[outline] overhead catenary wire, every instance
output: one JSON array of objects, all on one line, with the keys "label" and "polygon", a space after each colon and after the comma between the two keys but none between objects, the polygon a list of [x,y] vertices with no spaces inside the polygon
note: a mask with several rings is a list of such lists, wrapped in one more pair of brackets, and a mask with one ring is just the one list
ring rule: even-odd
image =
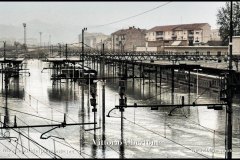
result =
[{"label": "overhead catenary wire", "polygon": [[[18,149],[17,146],[14,146],[12,142],[10,140],[9,142],[12,146],[16,147],[17,148],[15,149],[20,151],[19,147]],[[41,158],[39,156],[34,153],[35,152],[30,151],[32,154],[39,158]],[[16,151],[14,152],[12,151],[12,152],[20,158],[16,153]],[[26,149],[26,147],[25,146],[21,144],[22,147]],[[30,158],[25,154],[22,155],[27,156],[25,157]],[[10,149],[8,148],[10,151],[11,151]],[[15,140],[14,142],[16,142]],[[17,141],[18,141],[18,140],[17,139]]]},{"label": "overhead catenary wire", "polygon": [[[16,131],[14,130],[16,132],[20,134],[21,133],[23,135],[22,133],[24,133],[24,131],[22,131],[20,132],[20,128],[19,131]],[[26,137],[24,136],[27,139],[33,142],[32,140],[30,139],[31,137],[29,138],[29,137]],[[38,145],[33,143],[36,147],[40,148],[40,146],[37,145]],[[49,156],[51,157],[51,155],[48,152],[45,153]],[[32,153],[38,157],[36,154],[30,151]],[[24,145],[22,145],[25,148]],[[20,119],[18,118],[20,120]],[[0,121],[2,123],[2,122]],[[21,133],[21,132],[23,132]],[[24,123],[24,122],[23,122]],[[10,123],[11,124],[11,123]],[[40,157],[39,158],[40,158]]]},{"label": "overhead catenary wire", "polygon": [[[10,148],[6,146],[2,143],[0,142],[3,146],[12,152],[19,158],[21,157],[17,155],[16,150],[15,152],[10,149]],[[15,147],[12,143],[13,142],[9,141],[10,144]],[[28,158],[30,158],[28,156],[24,154],[25,157]],[[20,151],[17,147],[16,149]],[[23,147],[24,147],[24,146],[23,145]]]},{"label": "overhead catenary wire", "polygon": [[101,27],[117,23],[128,20],[132,18],[134,18],[147,13],[162,7],[167,5],[168,4],[172,2],[173,1],[168,1],[170,2],[167,2],[158,6],[148,10],[132,16],[125,18],[119,20],[104,24],[100,25],[87,26],[87,28],[94,28]]},{"label": "overhead catenary wire", "polygon": [[[40,157],[30,150],[28,151],[37,157],[40,158],[42,157]],[[23,145],[21,145],[23,148],[27,150],[27,149],[28,148]],[[31,158],[29,157],[28,156],[24,154],[27,158]],[[10,143],[14,146],[11,141]],[[19,151],[21,150],[17,148]]]},{"label": "overhead catenary wire", "polygon": [[[33,98],[43,105],[56,111],[63,114],[66,114],[66,115],[69,119],[73,121],[73,120],[68,114],[69,113],[65,113],[61,111],[59,111],[59,110],[52,107],[53,106],[48,105],[36,98],[31,95],[32,99]],[[30,94],[26,91],[25,89],[25,94],[26,92],[29,96]]]},{"label": "overhead catenary wire", "polygon": [[[28,139],[34,143],[36,144],[34,145],[37,145],[45,150],[49,153],[51,153],[51,154],[60,158],[62,158],[60,156],[54,153],[50,150],[45,147],[37,142],[31,138],[30,138],[19,131],[15,130],[17,129],[11,128],[9,128],[15,131],[17,133],[18,133],[24,137]],[[0,121],[0,123],[4,124],[3,123],[3,122]]]},{"label": "overhead catenary wire", "polygon": [[[36,98],[31,95],[31,97],[38,101],[39,102],[47,107],[59,112],[59,113],[63,113],[63,114],[65,113],[54,108],[53,107],[46,104]],[[76,121],[71,118],[68,114],[67,112],[66,115],[66,116],[74,122],[77,123]],[[39,118],[41,118],[47,120],[53,121],[55,120],[48,119],[44,117],[36,116]],[[113,149],[113,148],[109,146],[109,149],[110,147],[113,151],[117,152],[117,151]],[[26,90],[24,91],[29,95],[30,95]],[[67,141],[65,142],[69,144],[67,145],[70,145]],[[93,134],[88,132],[87,132],[89,134]],[[85,153],[86,155],[91,156],[89,155]],[[23,114],[26,112],[22,112]],[[37,115],[33,115],[31,116],[35,116]],[[85,129],[84,132],[86,132]],[[1,107],[4,108],[6,107]],[[58,122],[60,121],[55,121]],[[58,142],[60,143],[59,140]],[[12,110],[11,108],[10,110]],[[28,114],[27,112],[26,114]]]},{"label": "overhead catenary wire", "polygon": [[[70,143],[65,140],[64,141],[69,145],[68,148],[70,145],[70,149],[71,148],[79,152],[80,152],[80,151],[79,151],[73,147],[72,147]],[[109,145],[108,147],[110,148],[117,153],[119,152],[117,151],[111,147]],[[84,154],[88,156],[93,158],[91,155],[84,153],[81,151],[82,154]],[[83,129],[84,132],[89,134],[92,135],[94,135],[92,133],[88,132],[87,132],[84,130]],[[67,145],[62,143],[59,141],[55,140],[55,141],[64,145],[67,146]],[[72,121],[76,123],[78,123],[76,121],[71,118]],[[40,134],[40,131],[39,131],[35,128],[33,128],[34,130],[39,132]],[[22,122],[26,124],[26,123],[22,121]]]},{"label": "overhead catenary wire", "polygon": [[163,136],[160,134],[156,132],[141,125],[133,122],[125,118],[124,117],[125,120],[131,123],[133,123],[141,128],[142,128],[151,132],[157,135],[170,141],[174,143],[175,144],[179,145],[189,150],[194,152],[199,155],[204,156],[202,157],[208,158],[208,157],[198,152],[193,150],[190,148],[175,141],[164,136]]},{"label": "overhead catenary wire", "polygon": [[[7,108],[9,110],[23,114],[24,114],[38,118],[44,119],[45,120],[52,121],[60,123],[62,122],[53,120],[43,117],[36,115],[25,112],[20,111],[13,109]],[[6,109],[6,107],[0,107],[1,108],[2,108]]]},{"label": "overhead catenary wire", "polygon": [[[63,145],[73,149],[79,152],[78,150],[71,146],[65,139],[63,139],[68,145],[64,144],[59,141],[58,141],[53,138],[51,136],[50,139],[54,139],[56,142],[61,143]],[[42,133],[39,130],[35,128],[31,128],[39,133]],[[24,124],[29,125],[21,119],[22,119],[18,118],[20,121],[23,122]],[[82,152],[80,153],[85,154],[91,157],[90,155],[87,154]],[[57,131],[55,131],[60,136],[59,133]],[[80,156],[82,156],[84,159],[85,157],[84,157],[80,154]],[[69,146],[68,145],[69,145]]]},{"label": "overhead catenary wire", "polygon": [[20,156],[16,154],[16,153],[7,146],[0,142],[0,144],[1,144],[10,151],[14,153],[18,158],[22,158]]},{"label": "overhead catenary wire", "polygon": [[[24,112],[18,111],[13,109],[9,109],[9,108],[7,109],[18,112],[24,114],[26,114],[36,117],[47,120],[51,121],[55,121],[44,117],[42,117],[35,115]],[[39,101],[37,102],[39,102],[47,107],[49,107],[61,113],[64,113],[56,109],[51,107],[52,106],[47,105],[44,103],[40,101],[36,98],[32,96],[31,97],[37,100]],[[73,148],[65,139],[65,141],[69,146],[67,147],[71,146],[71,148],[75,149],[74,148],[74,146]],[[66,114],[69,118],[70,119],[74,122],[77,122],[71,118],[71,117]],[[117,151],[110,147],[108,148],[110,148],[114,151],[117,152]],[[91,156],[85,153],[81,152],[81,153],[86,154],[86,155],[91,157]],[[29,96],[30,94],[25,91]],[[7,107],[0,107],[2,108],[6,108]],[[34,130],[38,131],[39,130],[34,129]],[[92,133],[87,132],[87,133],[91,134]],[[60,121],[56,121],[54,122],[58,122]],[[57,141],[57,142],[61,143],[58,141]],[[75,150],[77,151],[76,148]],[[78,152],[80,152],[79,150]]]},{"label": "overhead catenary wire", "polygon": [[164,136],[158,133],[157,132],[147,128],[141,125],[136,123],[137,122],[132,122],[130,119],[129,121],[126,117],[122,118],[129,122],[135,124],[133,125],[137,125],[139,127],[149,131],[157,135],[170,141],[174,143],[175,144],[180,145],[180,146],[185,148],[196,153],[197,154],[198,154],[206,158],[208,158],[208,157],[196,151],[195,151],[188,147],[175,141]]}]

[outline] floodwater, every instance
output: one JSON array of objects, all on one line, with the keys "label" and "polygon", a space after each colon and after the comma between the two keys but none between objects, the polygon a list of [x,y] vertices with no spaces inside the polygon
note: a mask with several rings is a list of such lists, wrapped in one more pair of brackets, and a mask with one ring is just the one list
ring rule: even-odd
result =
[{"label": "floodwater", "polygon": [[[152,110],[148,107],[144,108],[125,108],[123,115],[123,129],[121,132],[121,113],[117,108],[110,113],[110,117],[105,117],[105,135],[102,126],[102,87],[103,83],[100,79],[97,83],[97,128],[94,132],[94,124],[88,125],[67,126],[63,128],[43,127],[39,128],[1,129],[0,150],[0,158],[100,158],[225,158],[225,131],[226,109],[224,106],[223,110],[213,110],[209,109],[205,106],[199,107],[186,107],[176,109],[170,117],[168,114],[172,108],[160,108],[157,110]],[[4,93],[5,95],[4,85],[1,85],[0,110],[2,123],[4,119],[4,116],[8,115],[6,121],[9,126],[13,126],[14,122],[14,116],[16,116],[16,121],[18,126],[36,125],[46,125],[63,123],[65,112],[66,116],[66,123],[90,123],[94,122],[94,118],[91,106],[89,100],[90,96],[88,90],[89,86],[80,85],[69,80],[63,80],[59,83],[52,85],[50,78],[52,74],[50,70],[42,70],[49,65],[38,60],[26,60],[26,68],[30,69],[30,76],[24,73],[17,79],[11,79],[9,87],[8,104],[6,109]],[[126,92],[127,100],[127,104],[132,105],[135,103],[144,105],[155,104],[181,104],[181,96],[185,96],[185,103],[196,101],[199,103],[219,103],[218,98],[218,94],[209,92],[200,88],[199,90],[200,98],[196,99],[196,88],[191,88],[191,94],[189,95],[186,87],[175,85],[175,90],[174,94],[170,93],[171,89],[171,85],[164,82],[161,88],[154,83],[149,84],[148,80],[144,83],[137,79],[134,82],[128,79]],[[118,84],[118,80],[107,80],[105,90],[105,101],[106,111],[105,115],[119,103]],[[239,112],[240,114],[239,102],[235,102],[233,112],[233,158],[240,158],[240,133]],[[45,139],[40,138],[41,134]]]}]

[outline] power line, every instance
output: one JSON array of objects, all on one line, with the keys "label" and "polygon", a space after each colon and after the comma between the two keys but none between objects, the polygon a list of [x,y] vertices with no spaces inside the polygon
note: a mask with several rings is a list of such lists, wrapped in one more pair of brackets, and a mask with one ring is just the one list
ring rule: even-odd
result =
[{"label": "power line", "polygon": [[1,144],[10,151],[14,153],[18,158],[22,158],[20,156],[16,154],[16,153],[7,146],[0,142],[0,144]]},{"label": "power line", "polygon": [[135,18],[136,17],[152,11],[162,7],[172,2],[173,1],[169,1],[169,2],[163,4],[151,9],[135,15],[129,17],[119,20],[104,24],[101,25],[89,26],[86,28],[91,28],[100,27],[112,24],[121,22],[122,21],[129,20],[127,19]]},{"label": "power line", "polygon": [[[55,153],[54,153],[50,150],[43,146],[39,143],[31,138],[25,135],[19,131],[15,130],[17,129],[11,128],[9,129],[11,129],[17,133],[19,133],[19,135],[21,135],[26,138],[32,142],[36,145],[42,148],[48,152],[45,153],[50,154],[56,156],[59,158],[62,158],[60,156]],[[4,124],[3,123],[3,122],[0,121],[0,123]]]},{"label": "power line", "polygon": [[[87,154],[80,151],[79,151],[76,149],[64,139],[63,139],[68,145],[65,144],[60,142],[60,141],[55,140],[54,138],[50,137],[50,139],[52,139],[61,144],[70,148],[74,149],[76,151],[80,154],[80,156],[82,156],[82,157],[83,158],[85,159],[85,156],[84,158],[82,155],[81,154],[84,154],[92,158],[94,158],[90,156],[92,155]],[[18,119],[26,125],[28,125],[28,124],[24,122],[24,121],[17,117]],[[35,128],[31,128],[34,130],[38,132],[39,133],[40,133],[42,132],[38,130]],[[55,131],[58,135],[60,137],[59,133],[56,131]],[[81,153],[80,153],[78,152],[81,152]]]},{"label": "power line", "polygon": [[159,133],[155,131],[145,127],[142,125],[132,122],[132,121],[125,118],[125,120],[131,123],[133,123],[137,126],[139,126],[139,127],[144,129],[157,135],[170,141],[175,144],[185,148],[196,153],[197,154],[202,156],[206,158],[208,158],[208,157],[196,151],[195,151],[192,149],[186,146],[171,139],[163,136]]},{"label": "power line", "polygon": [[0,108],[2,108],[14,111],[19,113],[24,114],[38,118],[39,118],[50,121],[60,123],[62,122],[58,121],[57,121],[43,117],[36,115],[25,112],[23,112],[18,110],[12,109],[5,107],[1,107],[0,105]]}]

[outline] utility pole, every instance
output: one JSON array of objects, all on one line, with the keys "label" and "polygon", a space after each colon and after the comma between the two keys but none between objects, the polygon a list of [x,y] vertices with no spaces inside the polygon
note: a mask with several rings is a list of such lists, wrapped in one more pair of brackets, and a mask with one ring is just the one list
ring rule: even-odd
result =
[{"label": "utility pole", "polygon": [[41,47],[42,43],[41,45],[42,41],[41,36],[42,36],[42,32],[39,32],[40,36],[40,49]]},{"label": "utility pole", "polygon": [[104,50],[104,42],[102,45],[102,58],[103,58],[101,63],[103,63],[102,66],[102,71],[101,76],[103,77],[102,81],[103,79],[102,86],[102,123],[103,139],[103,143],[105,140],[105,77],[104,79],[105,75],[105,65]]},{"label": "utility pole", "polygon": [[[88,29],[87,28],[83,28],[82,31],[82,68],[84,68],[84,31]],[[81,58],[80,57],[80,59],[81,59]]]},{"label": "utility pole", "polygon": [[26,23],[23,23],[24,31],[24,45],[25,51],[27,49],[26,38]]},{"label": "utility pole", "polygon": [[121,138],[120,153],[120,158],[124,158],[124,153],[123,155],[124,147],[124,136],[123,138],[124,134],[123,136],[124,125],[123,122],[124,124],[123,117],[124,107],[126,104],[127,98],[125,97],[124,99],[126,87],[125,80],[120,80],[119,83],[119,96],[120,94],[119,104],[120,108],[119,106],[119,110],[121,113]]},{"label": "utility pole", "polygon": [[227,149],[226,151],[227,155],[227,159],[232,159],[232,107],[233,89],[232,87],[233,83],[233,75],[232,58],[232,38],[233,30],[232,13],[232,2],[231,0],[230,19],[230,25],[229,48],[229,71],[227,83],[227,91],[228,89],[227,96]]},{"label": "utility pole", "polygon": [[4,51],[3,49],[4,55],[4,62],[6,59],[6,41],[3,41],[4,45]]},{"label": "utility pole", "polygon": [[115,51],[115,37],[113,33],[112,47],[114,53]]},{"label": "utility pole", "polygon": [[61,44],[59,43],[58,42],[59,46],[59,55],[61,59]]},{"label": "utility pole", "polygon": [[[9,80],[9,76],[10,72],[9,74],[10,71],[9,70],[5,70],[5,106],[7,109],[8,105],[8,101],[7,103],[8,99],[8,88]],[[8,69],[7,67],[6,69]]]},{"label": "utility pole", "polygon": [[68,55],[67,50],[67,45],[66,43],[65,51],[66,61],[67,59],[67,55],[68,57],[67,53]]},{"label": "utility pole", "polygon": [[16,49],[15,47],[16,53],[16,57],[18,53],[18,47],[17,49],[18,43],[16,41],[14,42]]},{"label": "utility pole", "polygon": [[51,35],[49,33],[49,51],[51,55]]}]

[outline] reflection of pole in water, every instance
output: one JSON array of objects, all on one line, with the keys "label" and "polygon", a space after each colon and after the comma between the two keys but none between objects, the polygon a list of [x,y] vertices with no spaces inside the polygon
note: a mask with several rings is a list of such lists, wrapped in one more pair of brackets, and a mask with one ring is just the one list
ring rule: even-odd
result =
[{"label": "reflection of pole in water", "polygon": [[191,76],[190,78],[191,74],[190,69],[188,72],[188,104],[190,104],[190,90],[191,89],[190,86],[191,88],[190,84],[191,86],[190,81]]},{"label": "reflection of pole in water", "polygon": [[124,98],[126,87],[125,89],[126,85],[126,81],[122,80],[120,80],[119,83],[119,96],[120,94],[119,104],[120,108],[119,109],[121,113],[121,142],[119,150],[120,150],[120,158],[124,158],[124,137],[123,133],[124,127],[123,120],[124,116],[123,118],[124,107],[122,106],[126,105],[126,96],[124,100]]},{"label": "reflection of pole in water", "polygon": [[171,71],[172,75],[171,73],[172,77],[172,81],[171,92],[172,100],[172,104],[174,104],[174,68],[172,68]]},{"label": "reflection of pole in water", "polygon": [[121,138],[120,149],[119,147],[120,151],[119,149],[120,153],[120,158],[123,159],[124,157],[124,136],[123,131],[124,127],[123,129],[124,125],[123,127],[123,112],[125,111],[121,111]]},{"label": "reflection of pole in water", "polygon": [[174,93],[171,93],[171,98],[172,96],[171,100],[171,103],[174,104]]},{"label": "reflection of pole in water", "polygon": [[17,93],[17,98],[20,98],[20,93],[19,82],[19,78],[18,76],[15,80],[14,87],[15,85],[14,89]]},{"label": "reflection of pole in water", "polygon": [[[97,87],[97,83],[92,83],[91,86],[91,90],[90,90],[92,98],[90,99],[91,103],[91,106],[93,106],[92,112],[94,113],[94,140],[96,143],[96,114],[97,110],[96,105],[97,105],[96,100]],[[97,145],[94,143],[93,142],[92,149],[92,154],[95,159],[96,153]]]},{"label": "reflection of pole in water", "polygon": [[5,112],[4,123],[7,124],[9,123],[9,119],[8,104],[8,88],[9,80],[8,73],[9,75],[9,70],[5,70],[5,80],[4,78],[5,82]]},{"label": "reflection of pole in water", "polygon": [[[105,144],[104,146],[105,142],[105,78],[103,78],[102,87],[102,136],[103,146],[102,151],[105,156]],[[105,75],[105,66],[104,51],[104,42],[102,45],[102,51],[103,59],[101,65],[102,63],[101,68],[101,76],[104,77]],[[108,77],[109,75],[109,64],[108,66]]]},{"label": "reflection of pole in water", "polygon": [[68,113],[68,101],[66,101],[65,109],[65,113]]},{"label": "reflection of pole in water", "polygon": [[102,91],[102,139],[104,143],[105,139],[105,83],[103,80],[103,83],[102,88],[103,86]]},{"label": "reflection of pole in water", "polygon": [[[97,145],[93,143],[92,146],[92,157],[95,158],[96,158],[97,149]],[[96,140],[95,141],[96,143]]]},{"label": "reflection of pole in water", "polygon": [[[81,122],[84,123],[85,123],[85,114],[84,110],[85,112],[84,105],[84,85],[82,85],[81,90],[82,91],[81,95],[82,99],[81,100],[82,104],[81,111],[79,108],[79,122],[80,120],[80,116],[81,118]],[[85,144],[84,132],[85,128],[83,124],[80,128],[80,153],[83,147],[83,150],[85,145],[84,142]]]},{"label": "reflection of pole in water", "polygon": [[3,64],[1,64],[2,68],[2,94],[3,92],[3,86],[4,82],[3,77]]},{"label": "reflection of pole in water", "polygon": [[88,117],[90,117],[90,102],[89,104],[90,98],[90,73],[87,75],[89,76],[88,79],[88,84],[89,82],[88,87],[88,96],[87,94],[88,98],[86,99],[88,99],[87,103],[88,107]]}]

